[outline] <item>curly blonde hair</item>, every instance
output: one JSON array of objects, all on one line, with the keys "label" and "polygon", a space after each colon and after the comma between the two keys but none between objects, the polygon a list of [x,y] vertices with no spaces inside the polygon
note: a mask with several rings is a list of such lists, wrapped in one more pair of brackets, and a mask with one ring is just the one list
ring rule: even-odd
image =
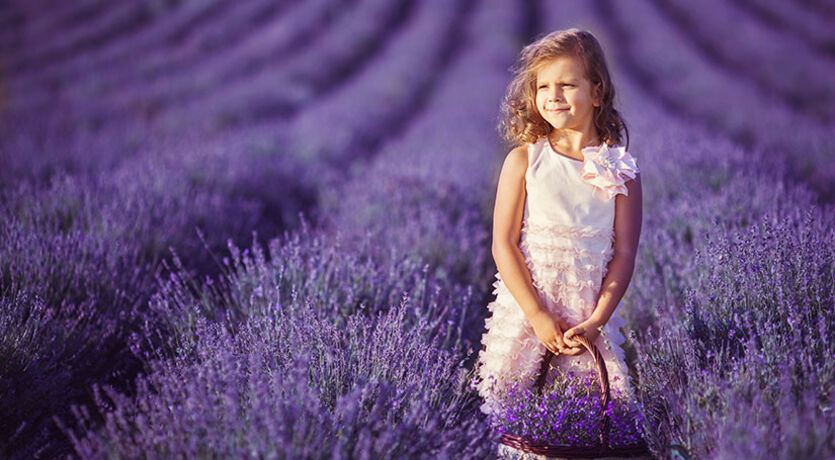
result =
[{"label": "curly blonde hair", "polygon": [[501,106],[499,129],[504,138],[512,145],[518,145],[535,142],[542,136],[548,135],[553,129],[549,123],[542,118],[536,106],[536,75],[539,69],[551,59],[562,56],[571,55],[578,57],[582,62],[593,87],[600,85],[601,104],[593,109],[593,124],[601,139],[611,146],[621,143],[621,130],[625,131],[628,149],[629,133],[625,122],[614,106],[615,91],[610,77],[601,45],[590,32],[575,28],[553,31],[523,48],[518,63],[511,68],[514,76],[508,87]]}]

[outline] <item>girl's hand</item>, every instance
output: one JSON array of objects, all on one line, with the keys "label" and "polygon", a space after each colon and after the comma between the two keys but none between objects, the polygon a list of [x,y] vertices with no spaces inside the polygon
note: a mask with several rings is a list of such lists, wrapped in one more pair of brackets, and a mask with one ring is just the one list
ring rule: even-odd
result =
[{"label": "girl's hand", "polygon": [[589,321],[585,321],[565,331],[563,335],[563,340],[570,348],[564,350],[563,354],[571,356],[579,355],[587,351],[583,345],[571,339],[576,335],[583,335],[592,343],[594,343],[600,334],[600,330],[598,329],[601,325]]},{"label": "girl's hand", "polygon": [[563,319],[554,316],[549,312],[545,310],[540,310],[531,317],[529,321],[536,335],[549,351],[555,354],[558,354],[565,350],[569,349],[563,340],[563,335],[562,331],[568,328],[567,324]]}]

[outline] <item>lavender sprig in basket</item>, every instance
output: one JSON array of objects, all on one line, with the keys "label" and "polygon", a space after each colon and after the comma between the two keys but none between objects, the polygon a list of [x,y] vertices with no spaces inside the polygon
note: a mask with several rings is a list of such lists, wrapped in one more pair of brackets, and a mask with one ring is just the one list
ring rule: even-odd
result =
[{"label": "lavender sprig in basket", "polygon": [[554,353],[547,351],[532,393],[516,383],[508,389],[508,404],[497,428],[501,435],[501,443],[520,451],[551,457],[576,458],[624,457],[647,456],[649,452],[641,430],[641,415],[633,403],[621,398],[611,398],[609,381],[605,363],[597,347],[583,336],[579,335],[573,338],[591,353],[598,371],[599,392],[596,392],[591,378],[577,379],[570,372],[565,379],[559,379],[547,393],[543,394],[543,386]]}]

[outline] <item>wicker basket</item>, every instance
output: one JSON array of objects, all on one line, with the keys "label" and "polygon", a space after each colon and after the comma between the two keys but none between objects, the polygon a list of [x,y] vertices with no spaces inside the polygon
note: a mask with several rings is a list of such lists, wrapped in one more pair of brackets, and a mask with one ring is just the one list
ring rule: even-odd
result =
[{"label": "wicker basket", "polygon": [[[574,446],[561,444],[557,445],[534,442],[522,437],[516,436],[506,433],[502,433],[501,440],[502,444],[520,451],[550,457],[575,458],[630,457],[646,456],[650,454],[647,445],[643,440],[636,444],[610,446],[608,441],[611,422],[605,410],[608,406],[610,399],[610,387],[607,370],[601,354],[596,346],[580,334],[572,338],[583,345],[591,354],[597,367],[602,394],[601,393],[603,413],[599,436],[599,444],[595,446]],[[554,355],[549,349],[543,360],[539,375],[535,385],[536,391],[540,392],[545,381],[550,364]]]}]

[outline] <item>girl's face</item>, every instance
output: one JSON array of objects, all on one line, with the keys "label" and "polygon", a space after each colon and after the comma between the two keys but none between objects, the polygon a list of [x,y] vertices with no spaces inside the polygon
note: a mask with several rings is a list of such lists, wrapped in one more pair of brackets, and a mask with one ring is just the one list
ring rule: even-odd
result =
[{"label": "girl's face", "polygon": [[600,105],[590,80],[586,76],[583,65],[579,58],[569,55],[553,58],[540,67],[536,75],[536,106],[541,116],[555,129],[569,129],[588,134],[593,133],[593,115],[594,107]]}]

